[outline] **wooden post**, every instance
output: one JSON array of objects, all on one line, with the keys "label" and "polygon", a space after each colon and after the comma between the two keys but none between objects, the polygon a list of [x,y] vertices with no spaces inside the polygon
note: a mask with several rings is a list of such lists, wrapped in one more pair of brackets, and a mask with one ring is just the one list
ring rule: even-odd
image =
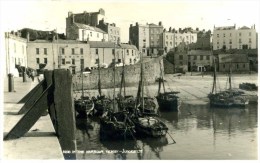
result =
[{"label": "wooden post", "polygon": [[26,100],[25,104],[23,106],[19,111],[18,114],[23,114],[27,112],[40,97],[45,89],[47,88],[47,85],[44,80],[43,80],[21,100],[19,101],[24,101]]},{"label": "wooden post", "polygon": [[48,71],[44,72],[45,78],[42,84],[43,90],[44,90],[41,94],[31,106],[25,114],[11,130],[4,138],[4,140],[16,139],[23,136],[34,125],[44,112],[48,109],[51,118],[62,149],[64,151],[63,154],[65,159],[76,159],[76,140],[75,136],[76,130],[75,115],[74,106],[74,102],[72,94],[72,78],[71,74],[69,70],[59,69],[60,70]]},{"label": "wooden post", "polygon": [[[39,94],[35,92],[39,91],[38,89],[42,87],[43,79],[38,85],[34,87],[31,91],[24,96],[18,103],[26,103],[27,101],[35,96],[35,94]],[[40,91],[42,93],[43,90]]]},{"label": "wooden post", "polygon": [[[66,151],[64,154],[65,159],[76,159],[76,140],[75,136],[76,128],[75,119],[74,102],[72,94],[72,78],[71,74],[69,70],[61,69],[56,69],[58,70],[54,70],[54,80],[53,78],[54,84],[54,102],[57,119],[58,122],[56,131],[63,151]],[[67,153],[67,151],[70,151],[70,152]]]}]

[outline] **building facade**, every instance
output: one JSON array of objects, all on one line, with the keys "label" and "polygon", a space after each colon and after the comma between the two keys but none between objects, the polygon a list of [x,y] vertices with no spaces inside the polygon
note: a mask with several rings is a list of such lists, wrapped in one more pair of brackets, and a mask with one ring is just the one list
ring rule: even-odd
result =
[{"label": "building facade", "polygon": [[108,41],[109,41],[113,42],[118,43],[118,40],[119,42],[121,38],[120,37],[121,33],[120,35],[120,28],[115,26],[117,25],[114,23],[111,24],[107,23],[104,22],[104,19],[103,19],[101,20],[100,20],[98,25],[96,26],[99,28],[104,31],[108,34]]},{"label": "building facade", "polygon": [[100,20],[105,19],[105,12],[102,8],[97,12],[90,12],[84,11],[83,13],[79,13],[75,14],[71,12],[68,12],[68,17],[66,18],[66,22],[70,22],[74,21],[74,22],[87,25],[92,26],[97,26]]},{"label": "building facade", "polygon": [[163,31],[163,27],[161,22],[160,21],[158,25],[151,23],[153,24],[149,24],[149,40],[150,44],[149,47],[151,55],[155,54],[159,54],[161,51],[165,51],[163,49],[163,34],[162,36]]},{"label": "building facade", "polygon": [[40,69],[40,65],[44,65],[44,69],[48,69],[51,70],[59,68],[69,69],[73,73],[81,71],[81,69],[90,66],[92,57],[91,59],[89,44],[82,42],[74,40],[55,40],[51,41],[47,40],[34,40],[36,41],[32,41],[28,42],[28,48],[27,52],[28,56],[28,67],[35,69]]},{"label": "building facade", "polygon": [[235,25],[233,26],[219,27],[215,27],[213,33],[213,50],[217,50],[221,49],[225,50],[232,49],[256,49],[257,47],[257,35],[255,27],[255,25],[254,25],[250,28],[244,26],[240,28],[238,28],[237,30]]},{"label": "building facade", "polygon": [[190,31],[186,32],[182,32],[182,31],[180,32],[176,32],[175,34],[175,38],[174,43],[175,41],[175,46],[173,47],[176,47],[182,42],[186,43],[186,45],[193,44],[191,43],[196,43],[197,41],[197,33],[195,32]]},{"label": "building facade", "polygon": [[19,73],[17,67],[18,66],[28,67],[27,66],[27,39],[21,38],[19,32],[6,32],[5,35],[5,48],[6,56],[5,54],[6,63],[5,61],[6,67],[5,65],[6,69],[7,70],[3,71],[5,75],[12,74],[16,77],[19,77]]},{"label": "building facade", "polygon": [[113,66],[113,64],[117,64],[118,66],[122,66],[124,61],[124,65],[129,65],[137,63],[139,60],[139,54],[138,50],[134,45],[124,44],[118,44],[111,42],[105,42],[91,41],[89,42],[90,46],[90,53],[93,59],[91,63],[91,65],[90,69],[93,69],[98,67],[99,63],[101,67],[105,67],[105,68]]},{"label": "building facade", "polygon": [[148,24],[144,25],[136,23],[136,24],[134,27],[131,23],[129,30],[129,39],[132,45],[135,45],[138,49],[144,56],[148,56],[150,55],[149,51],[150,41],[149,30],[149,26]]},{"label": "building facade", "polygon": [[250,69],[248,56],[245,54],[219,54],[218,57],[218,70],[221,72],[229,72],[231,70],[233,72],[248,72]]},{"label": "building facade", "polygon": [[104,41],[108,41],[108,34],[104,31],[96,27],[93,27],[88,25],[77,23],[75,23],[75,22],[67,26],[66,31],[66,35],[67,39],[83,41]]},{"label": "building facade", "polygon": [[192,50],[188,51],[188,71],[196,71],[201,72],[206,71],[210,71],[212,66],[212,58],[213,56],[212,51],[208,50]]},{"label": "building facade", "polygon": [[163,45],[164,51],[167,53],[168,52],[175,47],[175,41],[174,36],[175,38],[175,33],[174,33],[170,31],[166,31],[164,30],[163,34],[162,32],[163,36]]}]

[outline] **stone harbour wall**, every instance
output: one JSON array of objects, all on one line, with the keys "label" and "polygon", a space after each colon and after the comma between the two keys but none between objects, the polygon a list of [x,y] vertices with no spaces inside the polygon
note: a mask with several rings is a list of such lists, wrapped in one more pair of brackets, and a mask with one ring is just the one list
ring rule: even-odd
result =
[{"label": "stone harbour wall", "polygon": [[[160,66],[159,62],[161,61],[162,65],[162,69],[163,71],[163,66],[162,57],[157,57],[159,58],[152,58],[148,60],[144,61],[144,66],[143,64],[144,72],[144,84],[147,85],[155,83],[156,77],[157,79],[160,75]],[[134,65],[126,65],[125,68],[125,80],[126,86],[134,86],[138,87],[138,83],[140,79],[140,72],[141,68],[140,67],[141,65],[142,64],[138,63]],[[104,68],[100,70],[101,88],[112,88],[114,85],[114,77],[113,68]],[[97,89],[98,83],[98,70],[96,69],[89,74],[84,74],[83,77],[83,88],[86,89]],[[74,75],[73,80],[73,86],[74,90],[78,90],[82,89],[82,80],[81,75]],[[121,80],[122,76],[123,67],[116,67],[115,81],[115,85],[116,87],[120,87]]]}]

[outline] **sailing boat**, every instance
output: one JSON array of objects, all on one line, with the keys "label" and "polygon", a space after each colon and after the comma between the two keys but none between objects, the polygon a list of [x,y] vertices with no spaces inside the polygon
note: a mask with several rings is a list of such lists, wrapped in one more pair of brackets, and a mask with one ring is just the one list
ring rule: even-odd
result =
[{"label": "sailing boat", "polygon": [[211,106],[222,107],[226,107],[224,108],[231,107],[246,107],[244,106],[248,105],[249,101],[245,96],[243,96],[244,91],[239,91],[232,89],[231,78],[231,73],[232,75],[231,68],[231,63],[230,65],[228,77],[229,87],[230,88],[224,91],[217,92],[216,85],[216,64],[214,60],[214,68],[213,81],[213,85],[211,93],[208,96],[210,103]]},{"label": "sailing boat", "polygon": [[[131,95],[126,95],[125,86],[125,66],[124,57],[123,60],[123,64],[121,80],[120,88],[119,93],[117,98],[117,102],[118,104],[119,110],[123,111],[127,111],[131,113],[131,114],[134,113],[135,105],[135,98]],[[122,93],[122,88],[123,90],[123,96]]]},{"label": "sailing boat", "polygon": [[[113,69],[114,71],[114,80],[113,89],[114,87],[113,96],[113,105],[112,109],[107,110],[102,116],[100,120],[100,133],[101,139],[107,139],[105,138],[114,139],[125,139],[129,137],[133,137],[134,127],[135,127],[133,122],[129,119],[127,111],[116,111],[115,96],[115,64]],[[115,59],[115,54],[114,56],[114,61]]]},{"label": "sailing boat", "polygon": [[[158,95],[156,97],[159,107],[160,110],[171,111],[178,111],[179,106],[179,102],[178,98],[179,98],[176,94],[180,93],[179,92],[175,92],[173,91],[169,92],[165,92],[165,88],[163,74],[161,66],[161,61],[159,61],[160,67],[161,77],[160,75],[159,82]],[[161,83],[163,87],[163,93],[160,92],[161,87]]]},{"label": "sailing boat", "polygon": [[141,68],[140,79],[137,96],[135,111],[135,114],[132,119],[135,125],[135,128],[137,136],[141,136],[156,137],[165,136],[168,130],[168,128],[163,121],[162,121],[156,116],[155,112],[152,112],[156,106],[153,105],[155,105],[152,98],[145,98],[144,95],[143,70],[143,65],[142,54],[141,57]]},{"label": "sailing boat", "polygon": [[80,114],[78,115],[85,116],[86,116],[93,112],[94,107],[94,103],[93,102],[89,97],[90,96],[86,96],[84,95],[83,80],[83,68],[81,72],[82,84],[82,94],[80,99],[75,99],[74,102],[75,110]]},{"label": "sailing boat", "polygon": [[96,97],[92,97],[92,99],[94,103],[95,115],[101,115],[106,111],[111,109],[111,106],[112,100],[107,97],[104,95],[102,95],[101,89],[101,85],[100,68],[100,60],[98,57],[98,89],[99,95],[98,95],[96,99]]}]

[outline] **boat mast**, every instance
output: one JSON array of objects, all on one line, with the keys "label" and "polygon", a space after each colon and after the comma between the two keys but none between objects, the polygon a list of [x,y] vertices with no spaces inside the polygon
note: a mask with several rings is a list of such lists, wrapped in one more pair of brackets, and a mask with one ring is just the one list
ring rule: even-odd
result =
[{"label": "boat mast", "polygon": [[83,65],[81,65],[81,71],[82,85],[82,103],[83,101],[84,94],[83,81]]},{"label": "boat mast", "polygon": [[214,67],[213,79],[213,83],[212,92],[210,93],[214,93],[215,92],[216,94],[216,65],[215,61],[216,63],[215,59],[215,57],[213,61]]},{"label": "boat mast", "polygon": [[116,43],[114,43],[114,63],[113,72],[114,70],[113,79],[113,110],[115,110],[115,65],[116,61],[115,63],[116,60],[116,56],[115,58],[116,52],[115,48],[116,50]]},{"label": "boat mast", "polygon": [[142,110],[144,113],[144,89],[143,74],[143,54],[142,52],[141,59],[141,94],[142,106]]},{"label": "boat mast", "polygon": [[99,53],[98,55],[98,90],[100,97],[101,95],[101,85],[100,72],[100,62]]},{"label": "boat mast", "polygon": [[164,79],[161,65],[161,61],[159,61],[160,68],[160,72],[161,76],[159,79],[159,86],[158,95],[160,92],[161,82],[163,85],[163,89],[165,94],[165,90]]},{"label": "boat mast", "polygon": [[229,71],[229,90],[233,89],[232,88],[231,81],[231,75],[232,71],[231,68],[232,64],[230,62]]},{"label": "boat mast", "polygon": [[[124,93],[123,91],[124,94],[123,94],[125,98],[126,93],[125,95],[125,77],[124,72],[125,74],[124,70],[125,66],[125,60],[124,62],[125,56],[124,58],[124,53],[123,53],[122,57],[123,61],[123,66],[122,75],[120,88],[120,92],[119,93],[121,98],[122,91],[122,87],[123,89]],[[124,52],[124,48],[123,51]]]}]

